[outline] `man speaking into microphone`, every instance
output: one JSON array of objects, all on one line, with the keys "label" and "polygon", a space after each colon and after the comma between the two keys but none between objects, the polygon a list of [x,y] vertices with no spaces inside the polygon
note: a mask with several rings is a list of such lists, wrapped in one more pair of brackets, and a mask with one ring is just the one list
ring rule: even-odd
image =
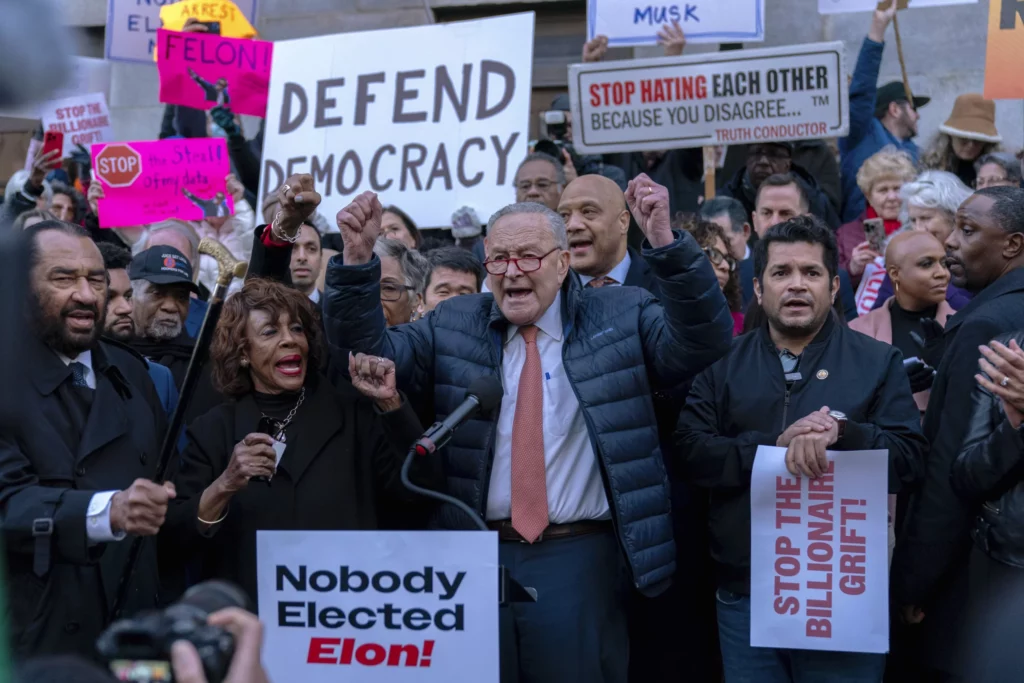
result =
[{"label": "man speaking into microphone", "polygon": [[[500,380],[505,391],[499,409],[466,422],[442,450],[448,492],[479,513],[500,536],[499,558],[518,582],[537,589],[537,603],[511,605],[501,616],[502,681],[531,680],[590,683],[618,683],[626,681],[628,647],[624,608],[627,576],[641,592],[654,596],[666,588],[675,568],[668,481],[660,455],[651,393],[683,384],[727,352],[732,337],[732,320],[709,263],[694,238],[670,229],[668,191],[642,174],[628,185],[626,203],[647,237],[643,253],[661,287],[662,303],[642,289],[630,287],[584,288],[570,271],[566,227],[560,216],[542,205],[518,202],[500,210],[488,221],[485,264],[490,292],[446,300],[422,320],[388,329],[379,299],[380,262],[372,251],[381,230],[381,204],[373,193],[365,192],[337,215],[345,249],[327,265],[324,311],[327,335],[335,363],[346,361],[350,350],[394,359],[399,387],[413,396],[432,397],[439,420],[455,410],[473,380],[484,375]],[[433,523],[443,529],[474,529],[473,521],[453,506],[441,506]]]}]

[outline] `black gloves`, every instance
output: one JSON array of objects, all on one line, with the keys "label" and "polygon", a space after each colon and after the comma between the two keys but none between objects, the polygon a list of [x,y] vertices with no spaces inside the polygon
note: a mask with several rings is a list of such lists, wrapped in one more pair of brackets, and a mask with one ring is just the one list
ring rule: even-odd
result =
[{"label": "black gloves", "polygon": [[912,361],[904,365],[906,371],[909,379],[912,393],[916,393],[930,389],[933,383],[936,371],[930,366],[917,359],[913,359]]},{"label": "black gloves", "polygon": [[210,110],[210,116],[214,123],[224,130],[229,137],[241,137],[241,131],[235,121],[234,113],[227,106],[217,106]]},{"label": "black gloves", "polygon": [[943,334],[943,326],[933,319],[929,318],[922,318],[921,323],[923,336],[912,331],[910,335],[920,350],[920,357],[925,364],[935,368],[939,367],[945,348],[945,342]]}]

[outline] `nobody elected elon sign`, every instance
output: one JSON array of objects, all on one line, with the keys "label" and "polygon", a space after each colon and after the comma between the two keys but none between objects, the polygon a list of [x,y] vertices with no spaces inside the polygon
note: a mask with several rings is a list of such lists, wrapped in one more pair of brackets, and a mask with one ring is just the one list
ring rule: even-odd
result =
[{"label": "nobody elected elon sign", "polygon": [[259,531],[257,539],[259,614],[266,627],[263,660],[271,680],[324,683],[348,680],[371,682],[497,683],[499,679],[498,638],[498,569],[496,533],[486,532]]}]

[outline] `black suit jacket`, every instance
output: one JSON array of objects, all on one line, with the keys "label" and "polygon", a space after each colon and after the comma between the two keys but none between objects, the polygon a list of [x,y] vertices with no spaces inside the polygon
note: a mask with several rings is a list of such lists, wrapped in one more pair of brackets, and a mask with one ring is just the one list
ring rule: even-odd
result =
[{"label": "black suit jacket", "polygon": [[[162,537],[183,559],[193,552],[201,554],[201,579],[217,578],[235,582],[257,603],[256,530],[375,530],[381,501],[403,497],[399,474],[403,459],[412,443],[421,435],[420,423],[406,402],[400,410],[380,415],[370,402],[350,387],[337,391],[326,380],[307,382],[307,396],[287,434],[289,440],[272,483],[252,482],[231,499],[226,520],[209,536],[200,533],[196,522],[202,492],[227,469],[235,445],[257,429],[262,414],[251,394],[222,405],[198,420],[188,429],[189,442],[175,481],[178,496],[172,504]],[[419,458],[413,476],[421,485],[440,486],[439,460],[435,458]]]},{"label": "black suit jacket", "polygon": [[956,495],[950,483],[952,465],[964,442],[972,406],[971,401],[980,354],[978,347],[1001,335],[1019,329],[1024,318],[1024,267],[1006,274],[973,298],[969,304],[947,320],[944,336],[946,346],[931,393],[922,428],[931,448],[922,466],[926,474],[922,486],[906,500],[900,499],[897,522],[902,522],[891,569],[893,604],[921,606],[928,616],[919,627],[926,635],[929,664],[950,671],[949,653],[954,652],[965,592],[966,565],[971,544],[969,536],[974,508]]},{"label": "black suit jacket", "polygon": [[634,248],[630,247],[627,250],[630,257],[630,265],[625,280],[622,284],[626,286],[634,286],[643,288],[660,298],[661,294],[658,282],[645,259]]},{"label": "black suit jacket", "polygon": [[[91,353],[97,389],[83,430],[74,429],[66,411],[71,372],[55,353],[37,340],[31,340],[24,358],[30,377],[21,427],[0,433],[0,514],[3,520],[4,548],[8,565],[8,626],[16,658],[69,652],[95,658],[95,640],[108,623],[119,580],[126,562],[130,541],[90,544],[86,529],[86,512],[94,492],[127,489],[136,478],[153,478],[165,421],[164,413],[144,361],[128,351],[100,342]],[[158,587],[155,544],[146,540],[126,613],[156,606]],[[40,576],[33,570],[38,545],[32,529],[41,529],[50,518],[53,534],[41,542],[49,557],[47,571]]]}]

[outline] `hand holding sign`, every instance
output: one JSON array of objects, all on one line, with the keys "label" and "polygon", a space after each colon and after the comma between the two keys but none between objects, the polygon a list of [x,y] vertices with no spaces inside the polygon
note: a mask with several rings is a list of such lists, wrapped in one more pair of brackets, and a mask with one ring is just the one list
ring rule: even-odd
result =
[{"label": "hand holding sign", "polygon": [[347,265],[361,265],[370,261],[374,244],[381,232],[382,207],[376,193],[368,191],[357,196],[355,200],[337,213],[337,222],[344,243],[343,262]]},{"label": "hand holding sign", "polygon": [[[785,458],[786,466],[790,473],[796,476],[806,476],[813,479],[821,476],[827,472],[828,468],[827,448],[838,440],[838,423],[827,414],[831,411],[825,406],[801,421],[813,426],[813,430],[793,436],[789,442]],[[819,427],[826,427],[825,431],[821,431]]]},{"label": "hand holding sign", "polygon": [[665,25],[658,33],[658,43],[664,47],[664,54],[667,56],[682,56],[686,43],[686,39],[685,34],[678,22],[674,20],[671,25]]},{"label": "hand holding sign", "polygon": [[884,36],[888,26],[893,20],[896,14],[898,6],[898,0],[892,0],[891,5],[883,9],[881,5],[876,9],[873,15],[871,26],[868,33],[868,38],[879,43],[884,42]]},{"label": "hand holding sign", "polygon": [[582,60],[584,63],[591,62],[600,62],[604,57],[608,48],[608,37],[603,35],[599,35],[588,41],[583,45]]},{"label": "hand holding sign", "polygon": [[666,188],[656,183],[642,172],[628,184],[625,195],[627,206],[651,245],[656,248],[666,246],[675,240],[671,229],[668,192]]}]

